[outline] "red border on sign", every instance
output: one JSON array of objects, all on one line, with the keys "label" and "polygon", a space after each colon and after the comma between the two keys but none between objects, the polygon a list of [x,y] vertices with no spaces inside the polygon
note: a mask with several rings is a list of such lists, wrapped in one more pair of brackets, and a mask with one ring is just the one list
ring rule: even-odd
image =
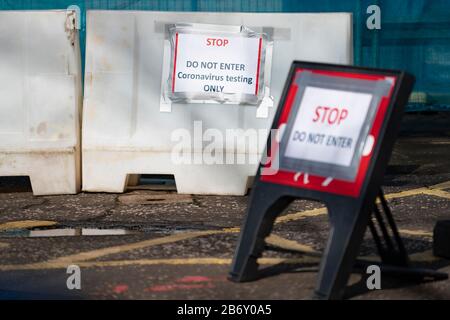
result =
[{"label": "red border on sign", "polygon": [[261,54],[262,42],[262,38],[260,38],[259,41],[258,56],[257,69],[256,78],[256,82],[255,95],[258,95],[259,85],[259,78],[260,70]]},{"label": "red border on sign", "polygon": [[[281,125],[287,124],[289,116],[299,88],[295,83],[295,78],[302,72],[308,71],[317,74],[341,78],[346,78],[377,81],[389,78],[394,79],[388,96],[382,97],[375,116],[374,121],[369,133],[376,139],[371,152],[368,156],[362,156],[360,161],[357,175],[355,181],[351,182],[337,179],[333,179],[329,184],[323,184],[328,178],[309,174],[308,179],[304,180],[302,176],[295,178],[298,173],[281,170],[272,175],[267,171],[270,167],[270,162],[262,168],[261,177],[261,181],[308,189],[341,195],[355,197],[359,196],[373,153],[373,151],[377,143],[380,132],[389,104],[395,86],[396,78],[392,76],[364,74],[322,70],[304,69],[297,69],[289,90],[276,128],[280,128]],[[270,150],[269,160],[279,152],[277,146]]]},{"label": "red border on sign", "polygon": [[[176,70],[177,57],[178,41],[178,33],[176,33],[175,38],[174,60],[173,66],[172,83],[172,93],[176,92],[175,91]],[[259,39],[258,58],[257,67],[256,80],[255,95],[257,95],[259,90],[259,80],[260,68],[261,58],[262,42],[262,38]]]},{"label": "red border on sign", "polygon": [[173,70],[172,87],[172,91],[173,93],[175,88],[175,84],[176,66],[177,58],[178,40],[178,33],[176,33],[175,45],[174,56],[174,66]]}]

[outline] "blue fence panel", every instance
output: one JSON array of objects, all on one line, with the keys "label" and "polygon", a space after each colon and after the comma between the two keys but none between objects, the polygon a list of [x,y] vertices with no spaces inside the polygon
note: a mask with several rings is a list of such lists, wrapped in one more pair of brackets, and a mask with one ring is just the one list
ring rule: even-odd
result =
[{"label": "blue fence panel", "polygon": [[[0,10],[27,10],[64,9],[72,5],[78,5],[82,12],[80,33],[82,54],[84,58],[86,24],[85,19],[85,11],[91,9],[127,10],[190,11],[253,12],[352,12],[354,19],[354,59],[356,65],[409,70],[417,79],[413,101],[408,107],[409,111],[428,110],[450,110],[450,1],[446,0],[339,0],[210,0],[62,0],[0,0]],[[378,5],[381,10],[381,30],[369,30],[366,26],[366,21],[370,15],[366,9],[371,5]]]}]

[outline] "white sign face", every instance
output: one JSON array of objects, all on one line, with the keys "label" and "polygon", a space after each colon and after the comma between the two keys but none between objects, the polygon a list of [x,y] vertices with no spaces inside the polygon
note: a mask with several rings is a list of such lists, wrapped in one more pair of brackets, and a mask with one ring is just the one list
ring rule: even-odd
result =
[{"label": "white sign face", "polygon": [[350,167],[355,151],[357,142],[367,115],[372,98],[372,94],[313,87],[306,87],[288,142],[284,156],[299,159],[319,162]]},{"label": "white sign face", "polygon": [[237,36],[219,36],[198,34],[176,33],[175,38],[175,54],[172,84],[172,92],[208,93],[245,94],[257,95],[258,93],[262,39]]}]

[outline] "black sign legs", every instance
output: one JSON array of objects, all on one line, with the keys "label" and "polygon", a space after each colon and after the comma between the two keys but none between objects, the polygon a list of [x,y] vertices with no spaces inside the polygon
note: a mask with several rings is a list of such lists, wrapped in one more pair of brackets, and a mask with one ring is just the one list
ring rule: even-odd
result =
[{"label": "black sign legs", "polygon": [[241,232],[229,279],[236,282],[241,282],[253,280],[257,277],[257,271],[258,267],[257,260],[261,255],[265,246],[265,238],[270,234],[276,217],[294,200],[290,197],[284,197],[280,198],[279,193],[271,191],[271,186],[264,188],[259,188],[256,185],[251,194],[250,205],[248,209],[244,226]]},{"label": "black sign legs", "polygon": [[367,226],[371,232],[383,264],[379,265],[381,272],[421,279],[428,277],[435,279],[445,279],[448,275],[431,270],[411,268],[406,251],[384,196],[380,190],[384,175],[400,124],[402,112],[414,85],[414,77],[405,72],[302,62],[293,62],[284,91],[272,126],[272,130],[278,130],[274,141],[269,137],[265,154],[270,155],[265,163],[261,163],[255,180],[244,226],[242,230],[230,274],[230,279],[239,282],[254,280],[259,276],[257,260],[265,247],[265,239],[270,233],[276,218],[295,199],[318,200],[328,207],[331,229],[321,263],[314,297],[318,299],[339,299],[344,297],[344,290],[355,263],[358,267],[365,263],[356,260]]},{"label": "black sign legs", "polygon": [[378,195],[379,202],[375,203],[372,213],[371,219],[369,219],[368,224],[379,253],[382,263],[381,268],[382,274],[390,274],[399,277],[421,281],[425,278],[436,280],[443,280],[448,278],[448,274],[430,269],[415,268],[411,267],[408,255],[401,238],[390,209],[381,189]]},{"label": "black sign legs", "polygon": [[[328,204],[331,226],[331,230],[320,268],[318,285],[316,291],[315,297],[321,299],[337,299],[342,298],[344,289],[353,267],[367,225],[368,215],[358,214],[360,211],[353,204],[337,198]],[[246,219],[241,233],[230,274],[230,280],[237,282],[242,282],[254,280],[258,277],[258,268],[257,259],[261,256],[265,246],[265,239],[270,233],[276,218],[294,199],[302,197],[291,195],[282,196],[273,185],[265,185],[261,188],[257,183],[252,193]]]},{"label": "black sign legs", "polygon": [[[378,202],[372,201],[373,206],[360,207],[361,203],[344,201],[346,199],[330,197],[327,203],[331,227],[330,233],[320,266],[317,285],[314,296],[315,299],[342,299],[349,278],[356,263],[356,259],[368,225],[371,232],[382,261],[381,270],[383,274],[388,274],[420,280],[426,277],[436,280],[447,279],[447,274],[428,269],[412,268],[409,263],[408,256],[387,203],[381,190],[378,194]],[[251,196],[250,202],[244,226],[241,232],[237,250],[235,254],[229,279],[236,282],[252,281],[258,279],[258,266],[257,259],[260,258],[265,247],[265,239],[272,230],[276,217],[283,212],[294,199],[305,198],[300,190],[286,195],[277,191],[275,186],[256,184]]]},{"label": "black sign legs", "polygon": [[357,208],[351,203],[339,203],[331,202],[327,204],[331,226],[330,233],[320,266],[317,285],[315,293],[315,298],[320,299],[341,299],[349,277],[351,273],[367,226],[368,214],[361,212],[360,215]]},{"label": "black sign legs", "polygon": [[380,203],[376,203],[372,212],[372,219],[369,220],[369,227],[380,256],[383,263],[403,267],[407,267],[409,264],[409,258],[397,228],[390,209],[381,189],[378,196]]}]

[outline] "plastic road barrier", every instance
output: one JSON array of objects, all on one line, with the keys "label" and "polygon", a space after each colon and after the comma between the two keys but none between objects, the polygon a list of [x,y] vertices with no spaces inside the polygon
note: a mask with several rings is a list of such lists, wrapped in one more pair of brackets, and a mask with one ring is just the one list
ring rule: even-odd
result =
[{"label": "plastic road barrier", "polygon": [[81,113],[82,94],[81,77],[81,65],[78,35],[75,25],[75,11],[0,11],[0,176],[29,176],[34,195],[67,194],[77,193],[81,187],[80,152],[80,132],[79,121]]},{"label": "plastic road barrier", "polygon": [[[290,64],[294,59],[344,64],[352,64],[352,28],[351,13],[327,13],[321,14],[170,12],[130,11],[88,11],[83,126],[83,190],[95,192],[124,192],[129,177],[136,174],[174,174],[178,193],[242,195],[246,193],[250,176],[254,176],[265,145],[271,122],[286,79]],[[205,156],[205,152],[212,156],[213,160]]]}]

